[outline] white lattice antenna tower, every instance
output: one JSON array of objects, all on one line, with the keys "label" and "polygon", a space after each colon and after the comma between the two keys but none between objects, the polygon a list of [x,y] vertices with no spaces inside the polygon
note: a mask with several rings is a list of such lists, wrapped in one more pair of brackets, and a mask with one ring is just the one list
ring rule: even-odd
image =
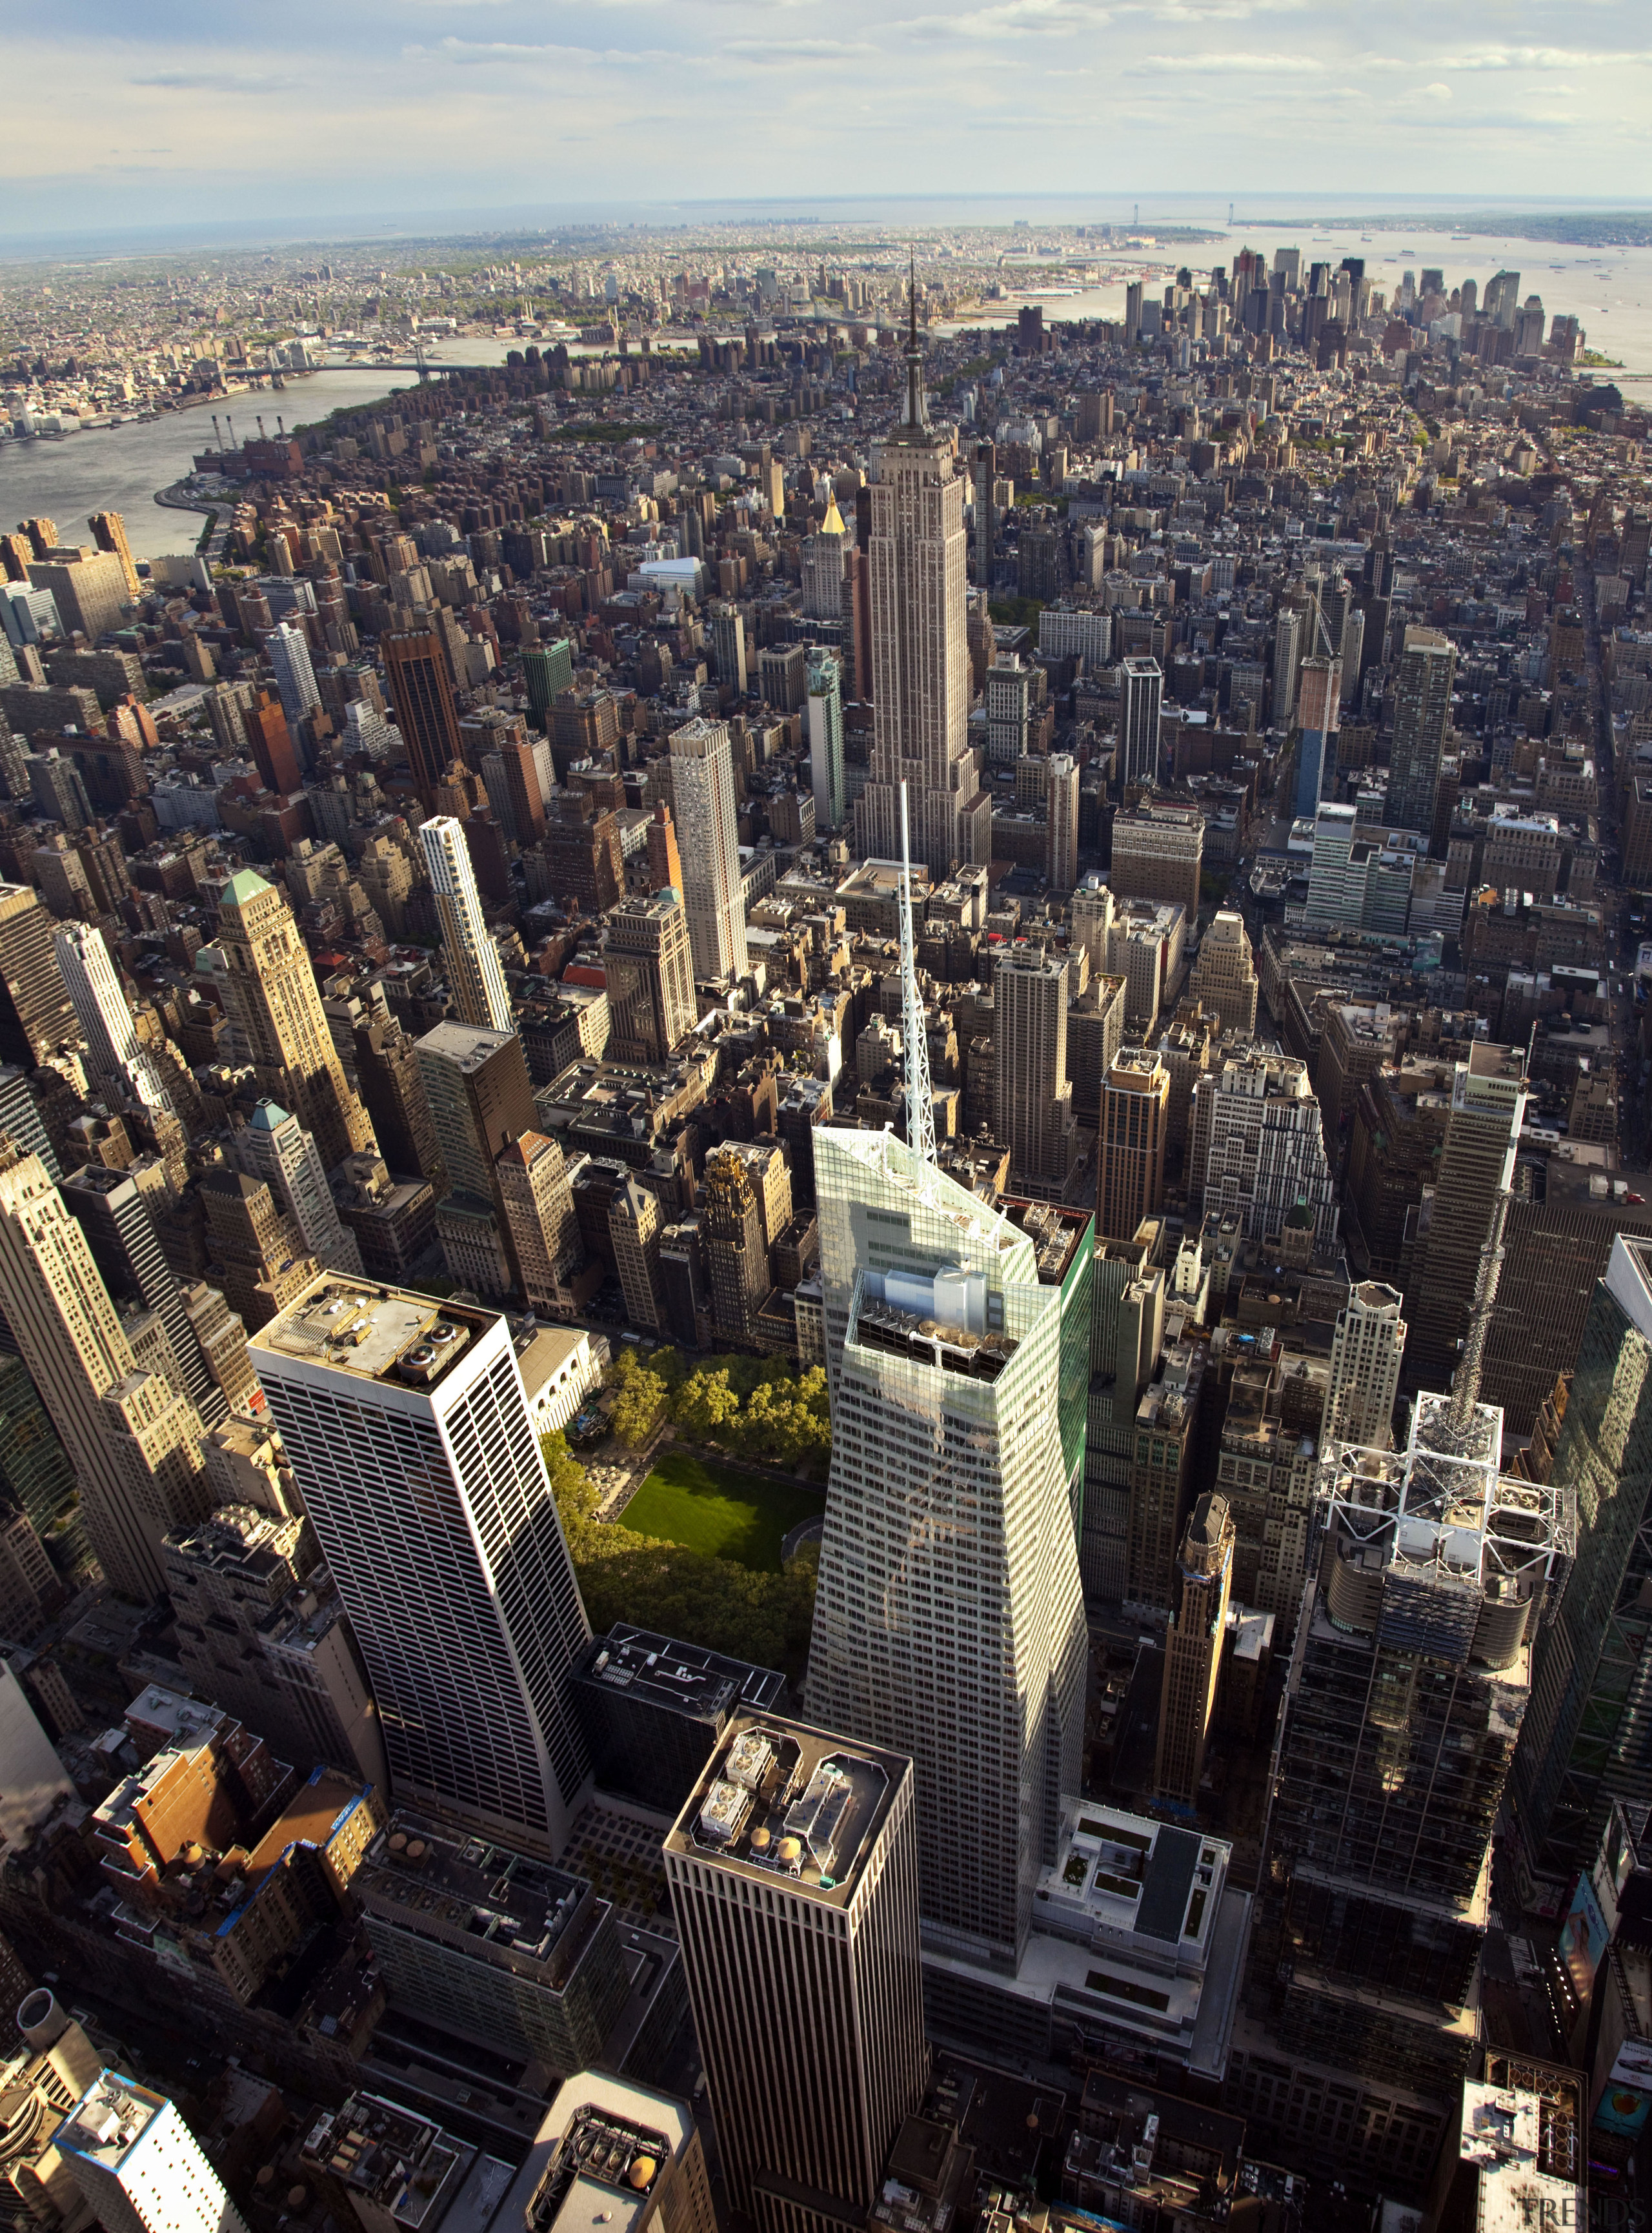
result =
[{"label": "white lattice antenna tower", "polygon": [[934,1130],[933,1099],[930,1080],[925,1013],[917,980],[913,922],[907,796],[907,785],[901,784],[901,865],[899,894],[899,922],[909,1145],[923,1162],[933,1167],[938,1162]]},{"label": "white lattice antenna tower", "polygon": [[1470,1317],[1453,1383],[1447,1419],[1451,1431],[1460,1435],[1466,1431],[1478,1401],[1486,1349],[1506,1252],[1504,1238],[1512,1189],[1505,1183],[1496,1195],[1486,1239],[1481,1251]]}]

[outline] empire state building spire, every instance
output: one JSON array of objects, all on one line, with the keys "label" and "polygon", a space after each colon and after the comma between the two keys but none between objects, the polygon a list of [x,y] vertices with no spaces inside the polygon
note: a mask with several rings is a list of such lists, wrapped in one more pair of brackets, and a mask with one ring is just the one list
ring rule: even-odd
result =
[{"label": "empire state building spire", "polygon": [[914,428],[927,426],[927,399],[922,371],[923,357],[917,330],[915,296],[915,251],[909,251],[909,337],[907,350],[907,394],[901,423]]}]

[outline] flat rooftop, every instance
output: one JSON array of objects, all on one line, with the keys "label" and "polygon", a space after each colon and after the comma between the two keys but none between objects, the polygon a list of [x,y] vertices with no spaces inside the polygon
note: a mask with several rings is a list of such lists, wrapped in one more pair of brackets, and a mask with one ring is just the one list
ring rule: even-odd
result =
[{"label": "flat rooftop", "polygon": [[443,1302],[416,1292],[324,1274],[256,1336],[251,1350],[315,1363],[369,1381],[397,1381],[420,1390],[432,1388],[497,1320],[497,1314]]},{"label": "flat rooftop", "polygon": [[1059,1286],[1063,1283],[1075,1255],[1092,1221],[1091,1211],[1042,1201],[1005,1196],[998,1203],[1004,1215],[1025,1234],[1033,1244],[1039,1284]]},{"label": "flat rooftop", "polygon": [[847,1904],[855,1890],[861,1863],[874,1844],[910,1764],[907,1758],[775,1716],[742,1717],[731,1725],[666,1841],[666,1852],[722,1862],[764,1882],[778,1876],[833,1904]]},{"label": "flat rooftop", "polygon": [[116,2171],[153,2122],[169,2106],[167,2098],[107,2068],[88,2090],[55,2139],[62,2152],[78,2155],[107,2171]]},{"label": "flat rooftop", "polygon": [[607,2071],[586,2070],[566,2080],[555,2097],[497,2218],[504,2233],[551,2233],[560,2223],[567,2233],[600,2223],[625,2233],[648,2212],[660,2173],[689,2145],[695,2127],[684,2103]]},{"label": "flat rooftop", "polygon": [[1202,1968],[1231,1853],[1226,1841],[1080,1799],[1063,1800],[1057,1861],[1041,1872],[1035,1893],[1034,1927],[1089,1938],[1152,1942],[1142,1950],[1161,1959],[1167,1950],[1177,1963]]},{"label": "flat rooftop", "polygon": [[594,1639],[576,1680],[680,1714],[688,1719],[709,1722],[729,1711],[773,1711],[784,1690],[784,1677],[777,1671],[747,1663],[652,1632],[617,1625],[605,1637]]},{"label": "flat rooftop", "polygon": [[455,1933],[479,1958],[503,1957],[511,1965],[563,1969],[556,1958],[563,1936],[571,1933],[591,1891],[589,1882],[527,1855],[476,1837],[456,1839],[443,1835],[416,1817],[399,1813],[370,1846],[355,1878],[356,1890],[369,1907],[393,1919],[398,1911],[418,1915]]},{"label": "flat rooftop", "polygon": [[436,1055],[466,1076],[482,1067],[509,1043],[511,1034],[447,1019],[433,1027],[417,1040],[418,1047]]}]

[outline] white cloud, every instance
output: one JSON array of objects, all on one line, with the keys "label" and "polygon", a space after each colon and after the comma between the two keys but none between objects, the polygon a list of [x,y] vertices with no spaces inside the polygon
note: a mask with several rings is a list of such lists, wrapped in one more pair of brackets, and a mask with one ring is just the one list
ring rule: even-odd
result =
[{"label": "white cloud", "polygon": [[793,61],[832,61],[877,55],[881,50],[871,42],[799,37],[795,39],[733,39],[719,42],[717,55],[760,63],[783,63]]},{"label": "white cloud", "polygon": [[1147,55],[1125,66],[1125,75],[1174,78],[1214,75],[1226,75],[1302,76],[1323,75],[1327,66],[1316,57],[1294,49],[1267,54],[1241,49],[1231,51],[1200,51],[1196,53]]}]

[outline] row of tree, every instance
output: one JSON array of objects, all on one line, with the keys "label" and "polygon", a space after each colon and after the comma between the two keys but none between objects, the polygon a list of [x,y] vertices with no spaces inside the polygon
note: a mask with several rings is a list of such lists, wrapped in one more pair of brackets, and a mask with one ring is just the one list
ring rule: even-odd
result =
[{"label": "row of tree", "polygon": [[785,1358],[754,1359],[732,1356],[711,1357],[691,1371],[675,1350],[659,1351],[645,1364],[630,1349],[621,1349],[610,1377],[615,1392],[608,1422],[616,1437],[632,1449],[644,1447],[665,1415],[692,1441],[791,1471],[806,1468],[823,1474],[830,1446],[829,1411],[824,1370],[816,1365],[799,1374]]},{"label": "row of tree", "polygon": [[598,1494],[559,1432],[543,1438],[543,1454],[591,1626],[600,1635],[620,1621],[649,1628],[751,1662],[782,1670],[792,1682],[801,1674],[807,1656],[818,1567],[818,1546],[808,1544],[778,1572],[758,1572],[730,1560],[663,1541],[597,1519]]}]

